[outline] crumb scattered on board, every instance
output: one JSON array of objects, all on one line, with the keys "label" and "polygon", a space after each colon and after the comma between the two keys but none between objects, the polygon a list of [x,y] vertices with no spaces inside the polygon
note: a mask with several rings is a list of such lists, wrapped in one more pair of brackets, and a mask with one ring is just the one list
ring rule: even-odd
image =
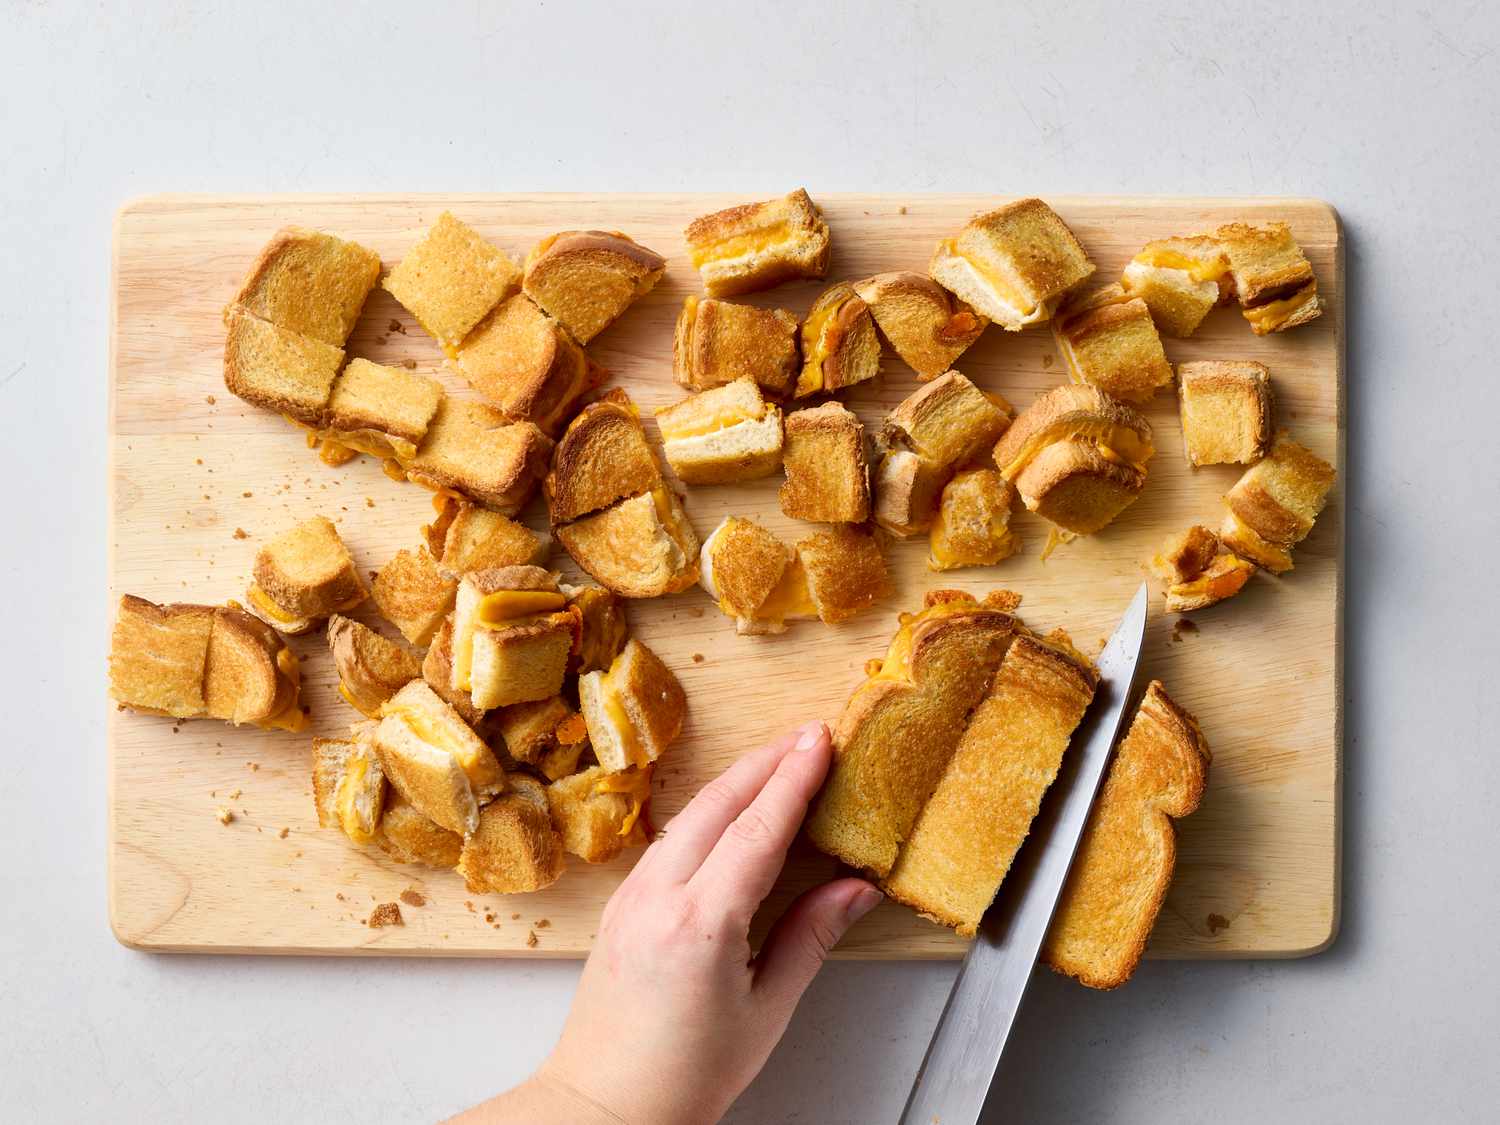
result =
[{"label": "crumb scattered on board", "polygon": [[370,928],[376,928],[394,925],[400,926],[405,924],[398,904],[394,902],[378,904],[372,912],[367,923]]},{"label": "crumb scattered on board", "polygon": [[286,839],[290,831],[288,827],[282,827],[277,835],[281,839]]},{"label": "crumb scattered on board", "polygon": [[539,942],[537,935],[534,930],[529,930],[526,942],[527,948],[535,948]]},{"label": "crumb scattered on board", "polygon": [[235,820],[235,816],[233,812],[226,807],[221,806],[216,809],[216,817],[221,825],[228,825]]},{"label": "crumb scattered on board", "polygon": [[399,898],[401,902],[413,907],[423,907],[426,903],[425,896],[413,888],[407,888],[400,893]]}]

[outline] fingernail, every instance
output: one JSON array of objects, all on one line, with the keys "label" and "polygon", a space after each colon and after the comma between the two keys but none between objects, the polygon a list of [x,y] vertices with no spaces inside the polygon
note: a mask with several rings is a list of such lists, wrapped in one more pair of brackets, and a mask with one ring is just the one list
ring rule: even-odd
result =
[{"label": "fingernail", "polygon": [[846,911],[846,916],[851,924],[861,918],[868,913],[883,900],[884,896],[874,885],[866,885],[852,897]]},{"label": "fingernail", "polygon": [[813,750],[823,737],[826,729],[822,722],[817,722],[804,727],[793,749],[797,752],[807,752]]}]

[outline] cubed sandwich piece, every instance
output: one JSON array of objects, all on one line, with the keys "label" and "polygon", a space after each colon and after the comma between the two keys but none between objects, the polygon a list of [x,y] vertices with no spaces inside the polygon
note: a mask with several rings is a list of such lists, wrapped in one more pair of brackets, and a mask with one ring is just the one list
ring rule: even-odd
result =
[{"label": "cubed sandwich piece", "polygon": [[564,849],[590,863],[607,863],[627,847],[643,845],[647,840],[642,812],[650,796],[651,766],[612,773],[596,766],[547,786],[546,793],[553,822],[561,836]]},{"label": "cubed sandwich piece", "polygon": [[876,377],[880,368],[880,346],[870,309],[851,284],[844,281],[832,287],[819,296],[800,327],[802,366],[793,394],[799,398],[822,392],[832,393]]},{"label": "cubed sandwich piece", "polygon": [[949,466],[928,460],[910,449],[889,446],[883,436],[877,440],[877,454],[873,475],[873,519],[880,527],[900,538],[908,538],[929,530],[938,516],[940,497],[952,471]]},{"label": "cubed sandwich piece", "polygon": [[543,238],[529,253],[525,262],[523,288],[526,295],[567,330],[578,343],[587,344],[641,296],[653,289],[664,272],[665,259],[620,232],[594,231],[566,231]]},{"label": "cubed sandwich piece", "polygon": [[432,523],[423,527],[423,535],[431,555],[439,570],[454,579],[470,571],[502,566],[542,565],[550,547],[550,539],[507,517],[445,493],[437,493],[433,499],[436,515]]},{"label": "cubed sandwich piece", "polygon": [[524,507],[544,475],[554,444],[533,422],[511,422],[496,409],[479,403],[458,400],[444,397],[412,462],[406,468],[408,478],[434,490],[446,489],[507,516],[514,516]]},{"label": "cubed sandwich piece", "polygon": [[578,612],[580,632],[577,649],[570,659],[568,672],[576,674],[608,668],[628,640],[628,626],[624,604],[614,593],[600,586],[592,585],[572,586],[563,583],[560,587],[567,597],[569,606]]},{"label": "cubed sandwich piece", "polygon": [[463,845],[464,836],[441,826],[421,812],[394,787],[389,787],[375,843],[397,862],[422,864],[433,868],[448,869],[457,866]]},{"label": "cubed sandwich piece", "polygon": [[968,305],[928,277],[914,272],[901,271],[880,274],[855,284],[855,291],[868,306],[881,333],[900,358],[924,381],[934,379],[948,371],[952,365],[981,335],[988,322]]},{"label": "cubed sandwich piece", "polygon": [[1013,555],[1019,547],[1019,537],[1009,529],[1010,511],[1016,494],[1014,487],[995,470],[975,468],[958,472],[943,489],[936,520],[930,530],[928,567],[938,571],[974,566],[993,565]]},{"label": "cubed sandwich piece", "polygon": [[454,364],[466,380],[512,421],[530,421],[554,439],[576,412],[583,397],[602,381],[605,373],[588,359],[582,348],[526,294],[517,294],[500,303],[458,347]]},{"label": "cubed sandwich piece", "polygon": [[656,412],[665,457],[680,480],[689,484],[722,484],[761,478],[774,472],[781,462],[783,442],[782,417],[779,408],[766,402],[759,386],[748,377],[699,393]]},{"label": "cubed sandwich piece", "polygon": [[520,288],[523,270],[503,252],[446,210],[384,280],[383,287],[400,302],[451,357],[464,339],[497,304]]},{"label": "cubed sandwich piece", "polygon": [[784,400],[792,394],[800,368],[798,317],[787,309],[770,309],[689,295],[675,325],[673,345],[673,377],[678,384],[691,391],[701,391],[745,378],[753,380],[771,396]]},{"label": "cubed sandwich piece", "polygon": [[1024,199],[972,218],[955,237],[940,243],[929,265],[929,276],[986,317],[1010,331],[1048,320],[1064,297],[1096,270],[1077,238],[1058,215],[1041,199]]},{"label": "cubed sandwich piece", "polygon": [[1127,265],[1121,279],[1126,293],[1144,300],[1159,331],[1178,338],[1190,338],[1213,308],[1230,300],[1233,295],[1228,259],[1218,241],[1208,235],[1177,237],[1149,242]]},{"label": "cubed sandwich piece", "polygon": [[576,711],[559,695],[547,699],[517,704],[504,708],[497,713],[495,721],[507,751],[513,759],[532,767],[554,782],[575,773],[582,755],[588,748],[587,728],[580,713]]},{"label": "cubed sandwich piece", "polygon": [[238,725],[248,722],[263,729],[304,730],[309,714],[300,702],[300,661],[275,629],[233,605],[216,608],[207,656],[203,689],[207,715]]},{"label": "cubed sandwich piece", "polygon": [[1286,223],[1277,222],[1263,225],[1235,223],[1219,227],[1214,236],[1226,255],[1235,292],[1245,317],[1256,336],[1278,332],[1310,322],[1321,315],[1322,307],[1313,270]]},{"label": "cubed sandwich piece", "polygon": [[262,250],[228,307],[236,306],[287,331],[339,348],[345,344],[382,269],[379,254],[358,244],[321,232],[292,226],[279,230]]},{"label": "cubed sandwich piece", "polygon": [[768,530],[753,521],[731,516],[725,518],[703,543],[700,559],[699,582],[721,611],[734,620],[738,634],[783,633],[788,619],[811,614],[812,604],[805,597],[805,577],[801,581],[802,604],[793,604],[798,600],[794,590],[783,591],[783,585],[797,586],[797,575],[789,576],[796,554]]},{"label": "cubed sandwich piece", "polygon": [[829,228],[805,189],[798,189],[779,199],[736,206],[696,218],[684,231],[690,258],[710,297],[730,296],[768,288],[792,279],[821,279],[827,272],[830,247]]},{"label": "cubed sandwich piece", "polygon": [[1226,548],[1276,574],[1292,569],[1291,549],[1309,534],[1336,480],[1336,471],[1331,465],[1281,432],[1277,435],[1266,457],[1247,471],[1223,498],[1229,510],[1218,534]]},{"label": "cubed sandwich piece", "polygon": [[[835,624],[851,618],[890,594],[893,589],[877,535],[862,527],[848,524],[836,524],[796,543],[796,556],[787,585],[775,592],[771,605],[779,612],[782,604],[792,607],[785,615],[805,616],[808,603],[824,624]],[[806,586],[806,598],[796,586],[798,567]]]},{"label": "cubed sandwich piece", "polygon": [[869,664],[869,678],[854,691],[833,731],[834,760],[807,824],[808,837],[818,848],[852,866],[883,878],[891,872],[899,851],[956,750],[969,714],[984,696],[1018,627],[1010,614],[957,591],[930,591],[921,612],[903,615],[884,659]]},{"label": "cubed sandwich piece", "polygon": [[469,693],[475,707],[484,710],[553,697],[561,690],[569,656],[574,648],[578,630],[578,615],[569,610],[553,573],[533,566],[495,568],[466,574],[459,584],[453,621],[453,663],[451,687]]},{"label": "cubed sandwich piece", "polygon": [[462,718],[423,681],[412,681],[383,706],[381,720],[372,737],[388,780],[423,814],[448,830],[467,835],[475,828],[480,803],[506,790],[506,777],[490,748],[478,737]]},{"label": "cubed sandwich piece", "polygon": [[1092,384],[1118,399],[1137,404],[1149,403],[1158,389],[1171,383],[1173,374],[1146,301],[1128,295],[1121,285],[1113,284],[1076,296],[1062,308],[1053,322],[1054,339],[1074,382]]},{"label": "cubed sandwich piece", "polygon": [[1267,367],[1255,361],[1202,361],[1181,364],[1178,369],[1180,414],[1185,448],[1189,463],[1195,466],[1236,463],[1249,465],[1264,457],[1272,436],[1273,397]]},{"label": "cubed sandwich piece", "polygon": [[1020,414],[993,451],[1000,474],[1013,484],[1027,508],[1075,536],[1094,533],[1112,521],[1144,489],[1147,463],[1154,454],[1149,423],[1139,412],[1089,384],[1066,384],[1044,393]]},{"label": "cubed sandwich piece", "polygon": [[964,936],[973,936],[1027,835],[1044,795],[1055,778],[1072,735],[1092,699],[1097,683],[1097,670],[1067,643],[1051,644],[1023,634],[1011,643],[985,697],[973,712],[938,783],[923,806],[883,887],[888,895]]},{"label": "cubed sandwich piece", "polygon": [[572,421],[555,449],[544,486],[550,521],[555,527],[607,508],[621,500],[650,491],[663,482],[663,474],[640,423],[638,410],[625,392],[616,388],[599,401],[590,404]]},{"label": "cubed sandwich piece", "polygon": [[180,718],[205,716],[204,682],[215,607],[184,604],[159,605],[133,595],[123,595],[120,600],[113,628],[109,661],[110,695],[117,703],[141,712]]},{"label": "cubed sandwich piece", "polygon": [[1197,810],[1205,790],[1210,756],[1209,746],[1195,718],[1172,701],[1159,681],[1151,682],[1126,735],[1117,750],[1081,840],[1039,956],[1042,962],[1092,988],[1110,989],[1125,983],[1138,965],[1174,875],[1177,833],[1173,821]]},{"label": "cubed sandwich piece", "polygon": [[434,633],[422,661],[422,678],[435,693],[452,707],[467,724],[476,728],[486,719],[485,711],[475,705],[470,691],[453,688],[454,665],[453,616],[450,612],[442,621]]},{"label": "cubed sandwich piece", "polygon": [[578,678],[578,691],[589,738],[599,764],[611,772],[645,766],[659,758],[680,734],[686,712],[686,696],[676,676],[648,647],[632,638],[606,672],[593,671]]},{"label": "cubed sandwich piece", "polygon": [[350,554],[332,521],[320,516],[309,519],[272,539],[262,547],[255,558],[252,582],[245,597],[251,612],[279,631],[292,635],[306,633],[334,612],[346,612],[365,600],[367,593]]},{"label": "cubed sandwich piece", "polygon": [[387,785],[378,753],[368,739],[348,740],[313,738],[312,782],[319,827],[338,828],[356,844],[370,844],[376,841],[386,801]]},{"label": "cubed sandwich piece", "polygon": [[830,401],[817,407],[793,412],[786,416],[783,467],[787,478],[778,493],[782,510],[789,517],[817,522],[860,523],[870,516],[870,486],[864,427],[857,417],[839,402]]},{"label": "cubed sandwich piece", "polygon": [[328,635],[329,646],[339,678],[338,689],[341,696],[352,706],[368,717],[375,718],[384,703],[409,682],[421,677],[421,662],[415,654],[357,621],[335,614],[329,619]]},{"label": "cubed sandwich piece", "polygon": [[313,427],[320,425],[332,392],[333,385],[345,358],[342,348],[284,329],[237,306],[232,306],[224,313],[227,326],[224,354],[223,375],[226,388],[249,404],[276,412],[296,422]]},{"label": "cubed sandwich piece", "polygon": [[1165,542],[1160,553],[1151,560],[1149,568],[1162,584],[1167,612],[1180,613],[1203,609],[1235,595],[1245,586],[1255,569],[1255,564],[1238,556],[1223,546],[1216,534],[1204,527],[1195,524],[1186,531],[1173,536]]},{"label": "cubed sandwich piece", "polygon": [[427,548],[423,546],[414,551],[402,549],[377,574],[372,583],[372,597],[381,615],[398,629],[404,638],[413,645],[426,646],[453,606],[457,591],[457,580],[440,570]]},{"label": "cubed sandwich piece", "polygon": [[481,894],[507,894],[535,892],[551,885],[562,875],[565,865],[562,840],[552,824],[544,785],[523,774],[512,774],[508,791],[481,809],[476,828],[464,842],[457,867],[469,892]]},{"label": "cubed sandwich piece", "polygon": [[439,382],[401,368],[380,365],[361,358],[353,358],[334,382],[323,425],[312,432],[324,443],[323,459],[336,461],[338,449],[359,452],[404,464],[412,461],[445,395]]}]

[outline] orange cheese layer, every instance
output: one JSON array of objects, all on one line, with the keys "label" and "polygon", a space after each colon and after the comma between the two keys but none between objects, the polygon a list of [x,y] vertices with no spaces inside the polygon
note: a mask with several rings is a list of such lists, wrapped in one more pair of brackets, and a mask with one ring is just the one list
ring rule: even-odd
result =
[{"label": "orange cheese layer", "polygon": [[791,229],[785,222],[770,225],[744,233],[730,236],[703,246],[690,246],[690,257],[694,268],[767,251],[779,243],[791,241],[793,237]]}]

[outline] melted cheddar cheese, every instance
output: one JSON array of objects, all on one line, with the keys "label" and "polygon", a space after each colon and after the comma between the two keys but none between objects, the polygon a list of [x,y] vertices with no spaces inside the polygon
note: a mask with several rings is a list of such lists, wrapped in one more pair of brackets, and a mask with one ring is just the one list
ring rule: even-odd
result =
[{"label": "melted cheddar cheese", "polygon": [[761,414],[752,415],[739,407],[727,406],[705,417],[674,425],[670,424],[659,426],[663,441],[677,441],[704,436],[747,422],[758,420]]},{"label": "melted cheddar cheese", "polygon": [[791,241],[793,232],[787,223],[779,223],[720,239],[706,245],[690,247],[690,260],[695,268],[768,251],[779,243]]},{"label": "melted cheddar cheese", "polygon": [[901,680],[910,678],[909,664],[914,644],[914,633],[916,626],[926,621],[981,609],[980,605],[969,597],[943,601],[927,607],[915,614],[901,614],[898,618],[900,625],[877,672],[871,675],[875,679]]},{"label": "melted cheddar cheese", "polygon": [[805,567],[800,558],[793,558],[763,603],[753,614],[753,619],[781,624],[789,619],[817,617],[817,610],[809,589]]},{"label": "melted cheddar cheese", "polygon": [[1292,318],[1297,312],[1316,299],[1316,284],[1309,284],[1289,297],[1269,302],[1263,305],[1242,310],[1244,317],[1250,323],[1257,334],[1264,334],[1274,330]]},{"label": "melted cheddar cheese", "polygon": [[1217,281],[1228,271],[1228,260],[1220,253],[1208,258],[1196,258],[1167,249],[1152,249],[1148,247],[1136,256],[1135,261],[1152,268],[1186,271],[1194,282]]}]

